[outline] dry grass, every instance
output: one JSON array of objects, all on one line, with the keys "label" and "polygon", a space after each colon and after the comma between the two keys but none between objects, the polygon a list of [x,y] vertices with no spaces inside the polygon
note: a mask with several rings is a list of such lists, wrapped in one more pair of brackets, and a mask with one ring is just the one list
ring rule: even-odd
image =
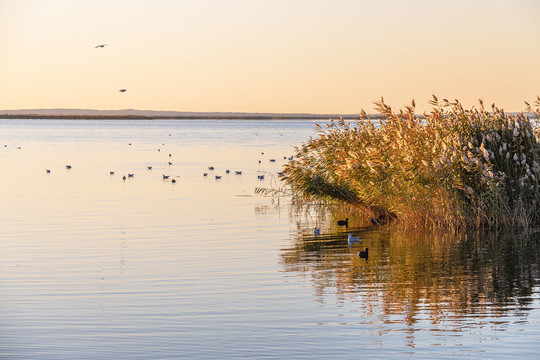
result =
[{"label": "dry grass", "polygon": [[[352,125],[342,120],[332,122],[325,128],[320,127],[319,135],[297,148],[295,159],[285,166],[283,180],[296,194],[304,199],[334,201],[351,204],[372,217],[394,217],[407,227],[499,228],[516,227],[528,228],[537,227],[540,222],[540,198],[539,194],[540,160],[539,132],[536,124],[523,113],[515,115],[506,113],[493,105],[488,112],[480,100],[479,106],[466,111],[459,102],[440,101],[433,95],[432,110],[422,118],[416,117],[414,100],[406,109],[395,112],[382,99],[375,104],[382,118],[376,122],[368,119],[365,113],[357,124]],[[540,118],[540,97],[534,104],[536,117]],[[527,111],[533,111],[528,103]]]}]

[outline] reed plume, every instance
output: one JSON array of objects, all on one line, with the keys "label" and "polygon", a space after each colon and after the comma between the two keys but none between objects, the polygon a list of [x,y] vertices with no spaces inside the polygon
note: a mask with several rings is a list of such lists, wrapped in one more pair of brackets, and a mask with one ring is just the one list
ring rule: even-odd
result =
[{"label": "reed plume", "polygon": [[378,121],[370,120],[363,111],[359,121],[353,125],[341,119],[319,127],[319,135],[296,148],[295,159],[285,165],[282,180],[300,197],[307,200],[319,200],[351,204],[371,217],[392,217],[408,227],[500,228],[515,227],[531,228],[540,225],[540,148],[538,144],[539,128],[529,117],[530,112],[540,119],[540,97],[532,106],[527,103],[527,113],[510,114],[492,104],[489,112],[480,99],[478,107],[466,109],[456,100],[452,102],[432,96],[432,109],[421,116],[416,115],[414,101],[403,109],[395,112],[383,99],[375,103],[379,116]]}]

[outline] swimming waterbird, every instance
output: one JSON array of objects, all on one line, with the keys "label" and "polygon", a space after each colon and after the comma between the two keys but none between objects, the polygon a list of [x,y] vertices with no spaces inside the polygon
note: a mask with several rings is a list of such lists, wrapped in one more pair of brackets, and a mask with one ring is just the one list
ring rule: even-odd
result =
[{"label": "swimming waterbird", "polygon": [[348,245],[349,249],[354,243],[359,243],[359,237],[354,237],[350,232],[348,235]]},{"label": "swimming waterbird", "polygon": [[368,253],[368,249],[367,247],[365,251],[361,251],[359,252],[359,256],[360,258],[364,258],[367,262],[369,254]]}]

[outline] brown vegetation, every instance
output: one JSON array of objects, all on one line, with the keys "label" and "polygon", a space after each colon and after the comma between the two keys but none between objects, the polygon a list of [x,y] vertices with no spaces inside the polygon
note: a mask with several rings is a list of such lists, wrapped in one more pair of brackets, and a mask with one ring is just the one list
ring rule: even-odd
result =
[{"label": "brown vegetation", "polygon": [[[466,111],[459,102],[440,101],[433,95],[432,110],[421,117],[416,116],[414,102],[404,110],[396,112],[382,100],[375,103],[382,119],[373,121],[364,116],[357,124],[352,125],[342,119],[320,128],[320,135],[297,148],[295,159],[285,166],[283,180],[303,200],[321,200],[351,204],[373,218],[395,218],[407,227],[499,228],[516,227],[531,228],[540,225],[540,150],[537,124],[523,113],[509,114],[493,105],[490,111],[486,110],[481,100],[478,106]],[[540,97],[535,103],[536,118],[540,116]]]}]

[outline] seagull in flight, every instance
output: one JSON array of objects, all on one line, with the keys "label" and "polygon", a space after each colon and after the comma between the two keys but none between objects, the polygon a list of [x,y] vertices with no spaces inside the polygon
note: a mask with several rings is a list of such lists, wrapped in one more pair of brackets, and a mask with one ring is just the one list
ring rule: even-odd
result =
[{"label": "seagull in flight", "polygon": [[120,89],[119,92],[123,93],[127,91],[127,89]]},{"label": "seagull in flight", "polygon": [[109,44],[100,44],[96,46],[94,47],[96,48],[103,48]]}]

